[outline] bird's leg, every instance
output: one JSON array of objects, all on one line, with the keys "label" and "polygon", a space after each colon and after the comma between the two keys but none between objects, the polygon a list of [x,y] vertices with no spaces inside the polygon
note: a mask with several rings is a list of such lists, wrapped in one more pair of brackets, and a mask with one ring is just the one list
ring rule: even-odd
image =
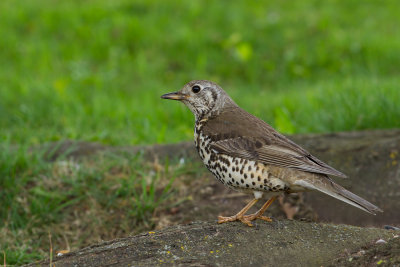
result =
[{"label": "bird's leg", "polygon": [[277,197],[278,196],[273,196],[262,206],[260,210],[253,214],[244,216],[244,219],[247,221],[251,221],[255,219],[261,219],[270,222],[272,222],[272,220],[270,217],[262,216],[263,214],[274,201]]},{"label": "bird's leg", "polygon": [[239,211],[236,215],[228,217],[219,216],[218,219],[218,223],[232,222],[233,221],[239,220],[248,225],[248,226],[252,226],[252,225],[249,219],[248,221],[244,215],[244,214],[259,200],[255,198],[246,205],[243,209]]}]

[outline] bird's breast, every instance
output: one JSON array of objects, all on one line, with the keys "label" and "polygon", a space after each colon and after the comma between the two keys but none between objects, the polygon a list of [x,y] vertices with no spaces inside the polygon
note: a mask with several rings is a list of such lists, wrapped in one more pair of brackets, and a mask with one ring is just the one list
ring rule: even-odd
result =
[{"label": "bird's breast", "polygon": [[286,184],[279,179],[272,176],[268,166],[258,162],[215,152],[211,147],[213,140],[211,136],[205,135],[200,128],[198,132],[195,128],[194,136],[196,148],[203,162],[210,172],[222,183],[233,189],[244,191],[278,192],[287,190]]}]

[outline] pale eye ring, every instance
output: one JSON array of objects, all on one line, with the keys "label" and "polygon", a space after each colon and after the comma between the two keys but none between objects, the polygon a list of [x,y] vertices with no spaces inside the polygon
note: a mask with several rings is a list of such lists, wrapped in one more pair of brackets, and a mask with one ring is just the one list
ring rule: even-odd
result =
[{"label": "pale eye ring", "polygon": [[196,85],[192,87],[192,91],[193,93],[197,93],[200,92],[201,89],[200,86]]}]

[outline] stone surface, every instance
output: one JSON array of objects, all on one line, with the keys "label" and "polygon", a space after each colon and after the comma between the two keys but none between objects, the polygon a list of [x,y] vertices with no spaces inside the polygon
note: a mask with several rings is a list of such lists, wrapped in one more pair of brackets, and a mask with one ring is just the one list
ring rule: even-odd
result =
[{"label": "stone surface", "polygon": [[393,235],[396,237],[386,240],[380,239],[379,242],[376,242],[358,249],[354,250],[349,253],[345,253],[339,258],[335,259],[333,263],[329,266],[347,266],[349,267],[358,266],[362,267],[367,266],[400,266],[400,239],[398,235]]},{"label": "stone surface", "polygon": [[[351,251],[355,251],[361,247],[375,242],[379,239],[389,240],[393,235],[392,231],[373,228],[361,228],[352,226],[309,223],[295,221],[283,220],[270,223],[257,221],[255,227],[248,227],[239,222],[219,225],[214,222],[196,222],[191,224],[172,227],[159,231],[111,241],[96,245],[55,258],[52,263],[59,267],[76,266],[155,266],[159,265],[172,266],[325,266],[330,264],[342,254]],[[49,266],[49,261],[39,263],[34,266]]]}]

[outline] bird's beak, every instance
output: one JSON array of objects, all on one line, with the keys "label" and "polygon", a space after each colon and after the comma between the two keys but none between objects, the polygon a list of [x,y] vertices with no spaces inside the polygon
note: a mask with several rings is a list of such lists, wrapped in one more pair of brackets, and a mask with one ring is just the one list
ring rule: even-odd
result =
[{"label": "bird's beak", "polygon": [[182,93],[178,91],[179,92],[174,92],[165,94],[160,97],[164,99],[179,100],[184,100],[188,98],[188,95]]}]

